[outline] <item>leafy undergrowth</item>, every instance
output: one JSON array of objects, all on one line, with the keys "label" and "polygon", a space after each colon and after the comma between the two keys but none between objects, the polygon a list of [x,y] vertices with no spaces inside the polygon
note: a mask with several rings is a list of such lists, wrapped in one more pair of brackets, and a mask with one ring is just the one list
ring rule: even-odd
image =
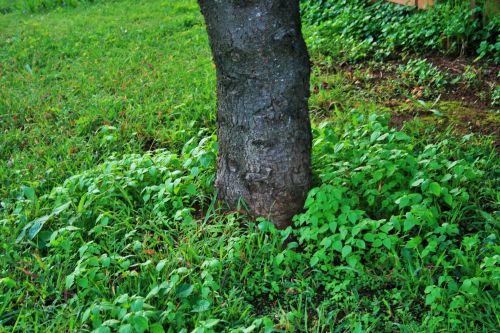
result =
[{"label": "leafy undergrowth", "polygon": [[[471,10],[469,1],[440,1],[427,10],[417,10],[410,6],[403,6],[385,1],[353,0],[301,0],[304,33],[311,55],[321,72],[320,76],[328,76],[332,73],[343,72],[347,75],[351,84],[346,86],[325,80],[319,83],[325,88],[332,87],[349,95],[357,95],[355,100],[370,98],[389,107],[397,114],[408,109],[406,104],[413,104],[415,100],[430,101],[444,100],[460,102],[471,109],[472,132],[486,134],[478,129],[474,120],[493,110],[492,118],[498,115],[500,60],[500,15],[491,13],[486,18],[484,12],[489,5],[484,1],[475,1],[476,7]],[[409,107],[413,110],[401,116],[407,120],[418,112],[420,101]],[[498,136],[498,120],[494,120],[487,132]],[[326,98],[329,104],[347,102],[345,97]]]},{"label": "leafy undergrowth", "polygon": [[469,54],[496,62],[500,62],[500,39],[498,32],[500,25],[500,15],[490,15],[488,20],[482,19],[486,7],[483,1],[477,1],[475,9],[471,9],[469,1],[439,1],[425,11],[417,11],[411,6],[402,6],[384,1],[354,0],[301,0],[304,20],[307,24],[310,48],[313,54],[319,53],[335,61],[342,60],[356,61],[374,57],[380,59],[397,56],[401,52],[421,53],[436,52],[450,55]]},{"label": "leafy undergrowth", "polygon": [[[483,140],[489,135],[496,146],[500,146],[500,115],[495,98],[495,90],[491,90],[498,85],[497,73],[493,71],[495,67],[484,67],[472,64],[465,59],[457,60],[434,57],[432,62],[424,59],[414,58],[405,63],[393,62],[389,63],[369,62],[361,64],[348,64],[323,67],[319,65],[313,68],[310,109],[315,121],[340,115],[344,110],[360,106],[371,108],[379,112],[384,110],[392,115],[391,126],[398,128],[427,129],[431,127],[458,137],[475,133]],[[433,62],[443,62],[445,68],[452,62],[458,66],[440,70]]]},{"label": "leafy undergrowth", "polygon": [[309,331],[494,331],[498,326],[499,282],[498,215],[498,156],[487,147],[475,146],[463,148],[464,142],[445,140],[432,144],[389,128],[386,117],[353,110],[344,120],[323,123],[315,129],[314,161],[317,186],[309,193],[304,212],[294,218],[294,227],[278,232],[264,218],[254,222],[234,213],[223,213],[215,207],[212,187],[216,152],[215,136],[189,141],[178,155],[163,150],[111,159],[92,169],[72,177],[46,194],[37,195],[30,187],[22,188],[2,222],[1,308],[0,323],[6,331],[52,331],[77,330],[102,332],[189,331],[195,332]]},{"label": "leafy undergrowth", "polygon": [[[393,70],[402,77],[390,76],[392,83],[382,84],[374,76],[378,66],[326,73],[319,67],[314,68],[311,108],[314,121],[314,162],[315,188],[310,192],[304,212],[294,218],[294,227],[278,232],[265,219],[253,220],[234,212],[224,212],[216,207],[213,183],[217,144],[214,136],[215,78],[202,19],[195,1],[178,0],[122,1],[70,2],[82,6],[54,10],[28,16],[16,11],[0,17],[0,101],[0,331],[197,332],[344,331],[348,332],[495,331],[499,324],[499,158],[490,138],[461,133],[453,137],[430,123],[404,122],[402,133],[388,126],[387,101],[397,98],[437,98],[455,79],[427,61],[410,61]],[[484,73],[472,67],[460,73],[462,83],[483,92]],[[438,103],[414,101],[429,114],[458,112],[454,103],[443,109]],[[335,46],[347,47],[350,41],[343,36]],[[497,91],[491,94],[491,104],[498,106]],[[23,1],[59,5],[59,1]],[[485,113],[485,123],[497,119]],[[314,37],[308,40],[314,52]]]}]

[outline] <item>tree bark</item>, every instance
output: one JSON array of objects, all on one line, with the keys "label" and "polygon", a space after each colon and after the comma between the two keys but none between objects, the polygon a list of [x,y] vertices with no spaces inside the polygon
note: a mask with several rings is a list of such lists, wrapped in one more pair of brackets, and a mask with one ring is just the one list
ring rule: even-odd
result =
[{"label": "tree bark", "polygon": [[290,225],[292,217],[301,210],[311,183],[311,131],[308,107],[310,69],[308,52],[302,35],[298,0],[197,0],[204,16],[217,73],[217,130],[219,145],[218,167],[216,182],[220,199],[235,209],[242,198],[253,216],[262,216],[268,218],[280,229]]}]

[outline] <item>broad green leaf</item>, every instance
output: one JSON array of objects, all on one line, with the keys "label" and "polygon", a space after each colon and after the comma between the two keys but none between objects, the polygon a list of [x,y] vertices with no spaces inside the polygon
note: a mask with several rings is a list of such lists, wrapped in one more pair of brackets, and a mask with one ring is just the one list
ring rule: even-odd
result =
[{"label": "broad green leaf", "polygon": [[57,215],[66,210],[71,204],[71,202],[68,202],[56,208],[52,211],[52,215]]},{"label": "broad green leaf", "polygon": [[0,280],[0,284],[2,284],[9,288],[15,288],[17,285],[16,281],[12,279],[9,277],[5,277],[1,279]]},{"label": "broad green leaf", "polygon": [[150,333],[163,333],[165,332],[161,323],[157,323],[150,325]]},{"label": "broad green leaf", "polygon": [[117,325],[118,324],[120,324],[120,321],[115,319],[111,319],[104,321],[102,325],[104,326],[113,327]]},{"label": "broad green leaf", "polygon": [[154,286],[156,287],[153,287],[146,297],[146,300],[150,299],[152,297],[157,296],[160,290],[160,287],[158,286]]},{"label": "broad green leaf", "polygon": [[122,304],[128,301],[129,297],[129,295],[127,294],[123,294],[119,296],[115,299],[114,303],[117,304]]},{"label": "broad green leaf", "polygon": [[384,134],[378,137],[377,140],[378,141],[382,141],[388,137],[389,133],[384,133]]},{"label": "broad green leaf", "polygon": [[411,240],[407,242],[406,247],[407,248],[412,249],[417,247],[422,241],[421,237],[419,236],[417,236],[411,239]]},{"label": "broad green leaf", "polygon": [[451,208],[453,205],[453,199],[451,195],[447,193],[445,194],[444,194],[443,198],[446,204],[448,204]]},{"label": "broad green leaf", "polygon": [[142,299],[135,299],[131,304],[131,309],[133,312],[137,312],[142,310],[144,305],[144,300]]},{"label": "broad green leaf", "polygon": [[420,186],[424,181],[424,179],[418,179],[412,183],[411,186],[414,187]]},{"label": "broad green leaf", "polygon": [[261,232],[267,232],[271,231],[275,229],[273,223],[269,221],[265,220],[264,220],[258,224],[258,227]]},{"label": "broad green leaf", "polygon": [[375,131],[371,134],[370,138],[370,142],[373,143],[381,134],[381,132],[379,131]]},{"label": "broad green leaf", "polygon": [[198,300],[194,306],[193,307],[192,312],[198,313],[207,311],[210,307],[210,302],[206,300]]},{"label": "broad green leaf", "polygon": [[26,234],[27,229],[32,225],[30,224],[29,224],[25,226],[17,237],[15,241],[15,243],[18,243],[23,240]]},{"label": "broad green leaf", "polygon": [[395,201],[395,203],[399,205],[399,208],[404,208],[410,205],[410,198],[409,200],[408,195],[404,195]]},{"label": "broad green leaf", "polygon": [[356,246],[361,249],[366,249],[366,244],[363,240],[359,239],[357,240],[356,241]]},{"label": "broad green leaf", "polygon": [[22,186],[22,190],[24,194],[26,197],[27,198],[32,201],[35,201],[36,197],[35,190],[31,187],[26,186]]},{"label": "broad green leaf", "polygon": [[333,249],[339,252],[343,251],[342,250],[342,245],[343,247],[342,241],[338,240],[333,242]]},{"label": "broad green leaf", "polygon": [[382,242],[385,247],[390,250],[392,247],[392,243],[391,238],[388,237],[384,239],[383,238]]},{"label": "broad green leaf", "polygon": [[182,284],[177,290],[177,296],[181,298],[185,298],[189,296],[192,292],[194,287],[192,286],[194,285],[186,284]]},{"label": "broad green leaf", "polygon": [[310,262],[310,264],[313,268],[319,261],[319,257],[315,255],[311,257]]},{"label": "broad green leaf", "polygon": [[412,229],[415,225],[415,220],[412,216],[411,218],[407,217],[404,221],[403,226],[403,231],[406,232]]},{"label": "broad green leaf", "polygon": [[280,254],[276,255],[275,260],[276,265],[278,266],[283,262],[284,258],[284,257],[283,253],[278,253]]},{"label": "broad green leaf", "polygon": [[436,196],[440,196],[441,194],[441,187],[437,182],[433,182],[429,184],[429,192]]},{"label": "broad green leaf", "polygon": [[124,324],[126,325],[122,325],[119,329],[118,332],[121,333],[132,333],[134,332],[133,327],[131,324]]},{"label": "broad green leaf", "polygon": [[350,266],[354,268],[358,265],[359,260],[358,257],[353,255],[354,256],[349,256],[346,260],[349,265]]},{"label": "broad green leaf", "polygon": [[342,257],[347,257],[352,251],[352,247],[349,245],[345,245],[342,249]]},{"label": "broad green leaf", "polygon": [[111,333],[111,329],[107,326],[100,326],[100,327],[94,330],[93,333]]},{"label": "broad green leaf", "polygon": [[374,242],[375,238],[374,234],[370,233],[368,233],[364,235],[363,238],[365,241],[370,242]]},{"label": "broad green leaf", "polygon": [[165,259],[161,260],[160,260],[156,266],[156,270],[159,272],[161,272],[166,264],[167,262],[167,260]]},{"label": "broad green leaf", "polygon": [[75,275],[76,274],[72,273],[67,276],[66,275],[65,282],[65,287],[66,289],[70,289],[74,283]]},{"label": "broad green leaf", "polygon": [[149,326],[147,318],[143,316],[135,315],[137,316],[132,317],[132,323],[134,328],[138,333],[142,333],[148,330]]},{"label": "broad green leaf", "polygon": [[28,232],[28,235],[29,239],[33,239],[39,232],[42,228],[45,223],[53,216],[51,215],[45,215],[33,221],[33,222]]},{"label": "broad green leaf", "polygon": [[110,258],[106,256],[102,256],[100,262],[101,260],[101,263],[102,267],[107,268],[110,266],[111,260]]},{"label": "broad green leaf", "polygon": [[221,321],[218,319],[209,319],[204,322],[204,327],[207,328],[211,328],[218,324]]},{"label": "broad green leaf", "polygon": [[77,281],[78,286],[82,288],[87,288],[89,283],[88,279],[83,277],[84,278],[79,278]]}]

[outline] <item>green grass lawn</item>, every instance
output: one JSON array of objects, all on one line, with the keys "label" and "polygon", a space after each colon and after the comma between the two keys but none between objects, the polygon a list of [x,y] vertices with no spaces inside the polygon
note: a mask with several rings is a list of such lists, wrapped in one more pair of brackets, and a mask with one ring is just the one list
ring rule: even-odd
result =
[{"label": "green grass lawn", "polygon": [[[15,10],[0,17],[0,332],[273,332],[494,332],[500,326],[499,169],[499,159],[494,137],[469,132],[469,126],[454,131],[440,114],[441,101],[405,102],[407,108],[417,108],[426,116],[406,121],[401,131],[390,125],[391,110],[386,101],[402,95],[400,89],[409,89],[397,75],[381,85],[371,79],[375,67],[344,70],[337,67],[313,67],[311,109],[313,118],[315,187],[309,194],[304,213],[295,216],[294,227],[278,232],[264,218],[254,221],[235,212],[223,212],[216,208],[213,184],[217,147],[215,134],[215,74],[203,21],[195,0],[102,1],[30,14]],[[481,121],[496,123],[499,115],[483,111]],[[397,113],[411,111],[398,106]]]},{"label": "green grass lawn", "polygon": [[213,128],[214,90],[214,70],[211,64],[207,39],[202,24],[202,19],[194,2],[178,1],[136,3],[124,1],[57,11],[32,16],[15,14],[2,16],[0,21],[2,46],[0,56],[1,67],[0,108],[2,136],[0,176],[2,197],[8,194],[8,190],[29,179],[34,187],[42,186],[46,190],[74,173],[92,166],[112,153],[135,152],[162,147],[177,150],[202,127]]}]

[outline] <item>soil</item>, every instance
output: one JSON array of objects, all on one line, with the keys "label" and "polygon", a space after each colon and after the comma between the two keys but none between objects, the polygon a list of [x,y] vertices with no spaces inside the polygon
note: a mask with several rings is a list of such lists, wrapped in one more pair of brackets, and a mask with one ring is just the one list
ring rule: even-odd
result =
[{"label": "soil", "polygon": [[[466,57],[452,58],[434,55],[419,57],[424,58],[445,73],[452,79],[459,76],[463,77],[464,73],[472,74],[472,79],[467,81],[462,79],[454,84],[447,84],[445,89],[439,95],[428,98],[424,103],[425,98],[422,93],[423,87],[418,87],[404,91],[397,70],[399,66],[406,63],[403,59],[391,60],[381,64],[362,64],[358,65],[344,64],[336,68],[321,68],[322,72],[329,73],[342,71],[355,86],[364,90],[391,112],[390,126],[401,129],[404,124],[417,118],[426,123],[431,123],[439,129],[443,130],[451,126],[457,135],[464,135],[470,133],[482,135],[492,135],[495,147],[500,148],[500,108],[492,106],[492,92],[500,83],[500,66],[478,62],[474,62],[474,58]],[[356,70],[363,72],[364,79],[355,76]],[[320,88],[329,89],[323,85],[322,87],[315,87],[317,91]]]},{"label": "soil", "polygon": [[[464,106],[482,109],[491,109],[491,93],[495,87],[500,84],[500,77],[498,76],[500,72],[500,66],[483,63],[474,63],[474,59],[465,57],[455,58],[450,58],[435,55],[422,57],[448,75],[452,78],[463,75],[468,72],[474,74],[475,78],[470,83],[461,80],[454,84],[448,84],[445,89],[440,95],[440,100],[451,101],[458,101],[463,102]],[[401,65],[406,64],[406,61],[400,60],[392,60],[385,63],[382,67],[373,69],[372,77],[376,80],[381,81],[389,81],[398,80],[397,68]],[[415,92],[419,92],[417,88]]]},{"label": "soil", "polygon": [[[496,66],[491,64],[479,63],[474,63],[474,59],[466,57],[452,58],[433,56],[427,58],[427,60],[444,72],[448,72],[452,76],[462,75],[467,72],[467,68],[478,76],[476,84],[467,84],[461,80],[455,85],[450,85],[442,96],[443,100],[462,101],[466,106],[477,107],[481,109],[486,109],[491,108],[491,92],[499,83],[500,66]],[[485,95],[481,99],[481,94]]]},{"label": "soil", "polygon": [[465,135],[470,133],[474,133],[480,135],[487,135],[493,137],[493,145],[500,149],[500,114],[495,113],[490,110],[472,107],[460,102],[454,101],[444,101],[436,104],[435,109],[442,113],[442,116],[437,116],[431,112],[417,109],[406,111],[402,111],[398,110],[391,112],[390,126],[399,129],[401,129],[405,123],[418,118],[425,123],[431,124],[435,126],[440,130],[444,130],[450,126],[452,127],[456,135]]}]

